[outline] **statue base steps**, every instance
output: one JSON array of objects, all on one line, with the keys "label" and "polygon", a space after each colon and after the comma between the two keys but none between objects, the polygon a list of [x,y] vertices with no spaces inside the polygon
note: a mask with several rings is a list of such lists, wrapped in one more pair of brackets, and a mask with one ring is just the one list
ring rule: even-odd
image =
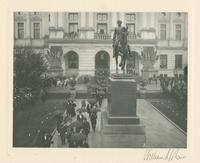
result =
[{"label": "statue base steps", "polygon": [[107,112],[102,112],[102,126],[103,126],[102,130],[104,134],[132,134],[141,135],[145,135],[145,126],[143,124],[139,124],[139,118],[137,117],[133,117],[127,121],[123,121],[126,119],[120,118],[118,116],[117,121],[113,120],[113,119],[111,120]]}]

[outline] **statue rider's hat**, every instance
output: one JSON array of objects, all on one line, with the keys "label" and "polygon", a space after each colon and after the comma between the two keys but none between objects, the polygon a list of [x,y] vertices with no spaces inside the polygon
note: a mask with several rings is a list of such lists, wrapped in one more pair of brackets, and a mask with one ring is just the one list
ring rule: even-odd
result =
[{"label": "statue rider's hat", "polygon": [[122,24],[122,21],[121,20],[117,20],[117,24]]}]

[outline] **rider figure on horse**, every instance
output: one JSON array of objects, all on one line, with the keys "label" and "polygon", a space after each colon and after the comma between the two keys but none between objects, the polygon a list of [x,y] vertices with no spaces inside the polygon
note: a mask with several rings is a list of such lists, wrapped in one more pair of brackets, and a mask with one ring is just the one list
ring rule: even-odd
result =
[{"label": "rider figure on horse", "polygon": [[116,70],[118,73],[118,58],[119,54],[121,57],[121,61],[119,65],[124,72],[125,70],[126,60],[130,54],[130,47],[129,47],[127,39],[128,35],[128,30],[127,26],[126,28],[121,26],[122,22],[123,21],[119,20],[117,21],[118,27],[116,28],[115,29],[113,37],[113,57],[115,57],[116,61]]},{"label": "rider figure on horse", "polygon": [[118,55],[118,49],[121,38],[121,34],[122,26],[121,27],[122,21],[120,20],[117,21],[118,27],[116,28],[115,29],[113,37],[113,57],[117,57],[115,56]]}]

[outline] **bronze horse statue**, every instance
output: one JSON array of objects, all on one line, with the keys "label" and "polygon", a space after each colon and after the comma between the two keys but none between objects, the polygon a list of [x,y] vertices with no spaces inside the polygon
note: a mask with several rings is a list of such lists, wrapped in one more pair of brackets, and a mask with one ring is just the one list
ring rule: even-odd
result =
[{"label": "bronze horse statue", "polygon": [[121,56],[121,61],[119,65],[123,71],[123,73],[125,73],[125,69],[126,63],[127,58],[129,57],[131,53],[130,52],[130,46],[128,44],[128,28],[122,27],[119,33],[118,42],[113,45],[113,57],[115,57],[116,65],[116,71],[118,74],[118,56]]}]

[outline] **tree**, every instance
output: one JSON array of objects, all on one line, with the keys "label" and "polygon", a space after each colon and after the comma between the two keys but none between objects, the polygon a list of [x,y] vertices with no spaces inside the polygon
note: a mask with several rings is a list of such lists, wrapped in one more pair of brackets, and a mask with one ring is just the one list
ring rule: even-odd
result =
[{"label": "tree", "polygon": [[43,58],[42,54],[34,52],[34,50],[30,48],[22,48],[18,53],[14,53],[14,86],[16,89],[19,88],[25,88],[38,89],[42,87],[42,79],[41,75],[46,71],[46,65]]}]

